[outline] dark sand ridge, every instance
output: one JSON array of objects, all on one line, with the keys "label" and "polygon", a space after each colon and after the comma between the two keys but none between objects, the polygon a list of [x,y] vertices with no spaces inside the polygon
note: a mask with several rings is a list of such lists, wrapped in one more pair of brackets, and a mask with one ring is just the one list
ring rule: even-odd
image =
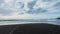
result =
[{"label": "dark sand ridge", "polygon": [[14,25],[10,25],[0,26],[0,34],[60,34],[60,25],[47,24],[41,23],[37,23],[33,24],[22,24]]}]

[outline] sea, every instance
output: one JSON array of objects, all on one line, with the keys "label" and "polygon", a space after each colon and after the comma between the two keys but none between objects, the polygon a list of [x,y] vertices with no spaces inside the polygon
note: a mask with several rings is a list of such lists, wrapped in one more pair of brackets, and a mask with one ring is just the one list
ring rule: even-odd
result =
[{"label": "sea", "polygon": [[19,20],[0,20],[0,25],[11,25],[22,24],[27,24],[38,23],[45,23],[49,24],[60,25],[60,19],[21,19]]}]

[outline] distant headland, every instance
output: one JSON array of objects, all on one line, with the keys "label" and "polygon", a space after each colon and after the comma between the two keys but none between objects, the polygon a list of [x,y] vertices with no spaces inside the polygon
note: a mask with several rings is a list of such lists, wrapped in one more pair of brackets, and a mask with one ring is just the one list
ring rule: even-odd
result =
[{"label": "distant headland", "polygon": [[55,19],[60,19],[60,17],[59,17]]}]

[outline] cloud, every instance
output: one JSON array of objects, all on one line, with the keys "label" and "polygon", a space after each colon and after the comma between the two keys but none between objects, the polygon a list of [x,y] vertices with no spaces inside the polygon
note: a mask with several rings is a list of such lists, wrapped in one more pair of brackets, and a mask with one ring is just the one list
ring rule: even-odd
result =
[{"label": "cloud", "polygon": [[0,8],[0,14],[5,15],[10,15],[13,11],[12,10]]},{"label": "cloud", "polygon": [[19,15],[15,13],[15,14],[9,16],[8,14],[8,16],[4,16],[0,15],[0,19],[42,19],[51,18],[55,18],[60,17],[59,15],[60,15],[60,14],[42,14],[43,13],[36,15],[27,14]]},{"label": "cloud", "polygon": [[[19,18],[17,19],[22,18],[22,19],[29,18],[27,19],[31,18],[29,19],[33,18],[34,20],[34,18],[39,19],[43,18],[41,19],[45,18],[58,17],[60,14],[59,15],[60,11],[60,7],[59,9],[60,5],[60,0],[3,0],[5,1],[1,1],[0,12],[0,18],[7,18],[5,19],[10,18],[10,19],[13,18]],[[3,2],[3,3],[2,4],[2,2]],[[58,15],[58,16],[57,17],[57,15]]]},{"label": "cloud", "polygon": [[51,2],[58,1],[60,0],[41,0],[44,2]]},{"label": "cloud", "polygon": [[31,9],[26,13],[31,14],[38,14],[46,12],[47,10],[42,9],[38,8],[39,9]]},{"label": "cloud", "polygon": [[58,2],[53,6],[57,9],[60,9],[60,2]]},{"label": "cloud", "polygon": [[4,0],[0,0],[0,6],[3,2],[4,4]]},{"label": "cloud", "polygon": [[1,14],[0,18],[3,19],[43,19],[49,17],[47,15],[41,14],[37,15],[25,14],[21,15],[13,14],[15,15],[6,16],[2,16]]},{"label": "cloud", "polygon": [[28,8],[32,9],[36,3],[38,1],[35,0],[34,1],[28,2]]}]

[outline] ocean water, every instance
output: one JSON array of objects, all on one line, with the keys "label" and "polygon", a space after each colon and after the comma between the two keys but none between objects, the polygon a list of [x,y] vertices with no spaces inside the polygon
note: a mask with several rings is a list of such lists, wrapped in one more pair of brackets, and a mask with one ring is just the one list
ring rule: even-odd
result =
[{"label": "ocean water", "polygon": [[0,25],[10,25],[21,24],[25,24],[36,23],[45,23],[57,25],[60,25],[60,20],[58,19],[59,20],[53,19],[44,19],[38,20],[40,19],[35,20],[31,19],[33,20],[27,20],[29,19],[25,20],[15,20],[17,21],[12,20],[8,21],[10,20],[0,21]]}]

